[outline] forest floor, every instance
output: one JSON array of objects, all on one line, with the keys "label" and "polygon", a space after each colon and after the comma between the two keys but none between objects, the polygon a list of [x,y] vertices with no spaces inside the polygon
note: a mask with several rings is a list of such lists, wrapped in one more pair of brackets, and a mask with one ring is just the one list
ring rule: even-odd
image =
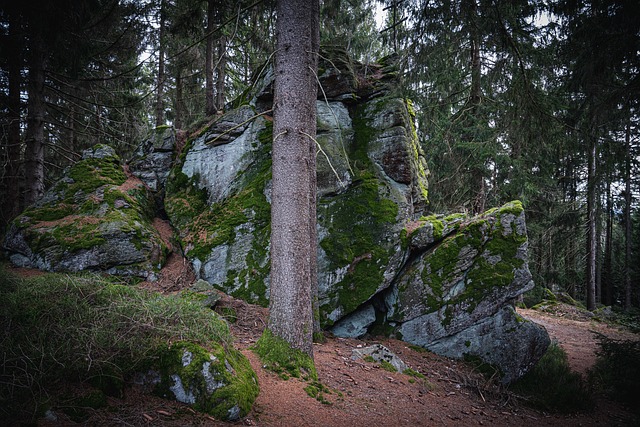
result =
[{"label": "forest floor", "polygon": [[[93,411],[84,425],[99,426],[238,426],[387,426],[623,426],[636,424],[631,410],[600,395],[595,395],[595,403],[590,411],[571,414],[552,414],[532,409],[522,399],[493,380],[488,380],[467,363],[446,358],[412,347],[402,341],[380,337],[368,337],[364,339],[345,339],[329,336],[324,343],[314,345],[315,360],[320,382],[328,388],[321,401],[308,395],[303,389],[309,384],[296,378],[286,380],[263,368],[258,358],[250,348],[260,337],[266,323],[268,310],[224,295],[215,310],[228,313],[232,307],[236,318],[230,325],[236,346],[249,360],[258,377],[260,392],[251,412],[244,418],[234,423],[218,421],[185,405],[140,392],[134,385],[126,389],[123,398],[109,398],[107,408]],[[526,309],[518,310],[521,315],[545,327],[551,337],[566,351],[571,369],[583,375],[595,364],[597,344],[595,331],[613,339],[640,340],[640,336],[619,327],[595,321],[569,305],[558,304],[552,313]],[[352,350],[374,344],[382,344],[399,356],[410,368],[424,375],[424,379],[385,370],[377,363],[351,359]],[[175,292],[189,285],[193,279],[184,262],[173,258],[157,282],[142,284],[147,288],[166,293]],[[55,412],[56,420],[40,419],[37,425],[48,426],[78,425],[71,422],[61,413]]]}]

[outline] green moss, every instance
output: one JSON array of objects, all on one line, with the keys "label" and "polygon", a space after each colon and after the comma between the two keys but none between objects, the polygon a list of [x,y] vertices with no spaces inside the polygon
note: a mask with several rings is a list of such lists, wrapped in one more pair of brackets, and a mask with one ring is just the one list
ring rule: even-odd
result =
[{"label": "green moss", "polygon": [[397,372],[397,370],[392,364],[385,360],[381,360],[380,363],[381,368],[389,372]]},{"label": "green moss", "polygon": [[243,181],[239,186],[242,190],[215,204],[209,205],[207,191],[198,187],[199,176],[189,178],[181,172],[184,157],[175,165],[168,180],[165,207],[170,218],[181,232],[179,240],[189,258],[206,259],[214,248],[221,245],[230,245],[235,241],[237,228],[245,224],[251,224],[253,231],[252,247],[245,261],[248,268],[238,271],[228,271],[225,283],[217,286],[222,290],[238,298],[265,306],[268,304],[265,283],[269,270],[267,249],[270,237],[270,206],[266,199],[265,190],[266,183],[271,179],[271,160],[270,155],[272,127],[270,122],[265,122],[265,127],[259,134],[260,143],[254,164],[238,175],[237,179]]},{"label": "green moss", "polygon": [[308,396],[314,398],[320,402],[327,405],[331,405],[331,402],[327,400],[324,396],[326,394],[332,394],[331,390],[323,384],[318,381],[313,381],[308,385],[304,389]]},{"label": "green moss", "polygon": [[381,98],[356,107],[353,117],[354,140],[348,155],[354,174],[353,184],[346,192],[330,197],[321,198],[318,205],[318,223],[327,225],[327,236],[320,241],[320,245],[325,252],[330,262],[329,270],[347,269],[347,273],[341,281],[333,286],[333,293],[329,295],[324,305],[320,307],[320,320],[323,327],[329,326],[333,322],[326,316],[337,307],[341,307],[343,313],[349,313],[374,294],[384,279],[383,274],[393,249],[381,246],[379,242],[386,240],[382,234],[388,229],[387,224],[396,222],[398,208],[395,203],[383,196],[391,191],[377,179],[374,167],[368,156],[369,144],[378,131],[371,126],[369,117],[382,110],[386,101]]},{"label": "green moss", "polygon": [[[424,302],[430,312],[443,310],[443,325],[449,325],[457,310],[463,309],[471,313],[483,299],[512,284],[517,269],[522,268],[524,261],[517,257],[518,250],[526,241],[526,235],[520,235],[513,229],[505,236],[500,222],[501,216],[506,213],[519,215],[522,211],[520,202],[514,202],[496,210],[490,215],[482,215],[467,223],[456,224],[459,228],[458,233],[442,241],[425,259],[421,275],[422,280],[430,291],[425,293]],[[457,269],[461,252],[469,250],[478,251],[465,275]],[[441,219],[435,215],[421,219],[434,225],[434,235],[441,233],[440,224],[447,220],[459,221],[461,217],[457,215]],[[455,295],[449,295],[449,289],[457,288]]]},{"label": "green moss", "polygon": [[363,359],[365,362],[374,363],[375,361],[375,360],[371,355],[367,355],[363,357]]},{"label": "green moss", "polygon": [[316,382],[318,378],[313,359],[308,355],[300,350],[292,348],[284,339],[276,336],[266,327],[261,337],[252,348],[252,349],[260,358],[266,368],[279,374],[284,373],[297,378],[309,379]]},{"label": "green moss", "polygon": [[[192,393],[195,397],[194,407],[199,410],[213,415],[219,419],[228,419],[232,408],[237,406],[240,410],[240,416],[246,415],[250,410],[259,390],[256,377],[247,360],[236,350],[232,348],[224,349],[221,345],[214,343],[210,344],[211,348],[207,349],[193,343],[185,342],[177,342],[160,352],[157,365],[162,375],[162,381],[157,387],[155,392],[162,395],[171,395],[169,388],[175,383],[171,375],[178,375],[181,379],[184,390]],[[212,391],[207,389],[207,384],[202,373],[206,370],[211,379],[222,386]],[[183,362],[185,354],[190,354],[190,363],[186,364]]]},{"label": "green moss", "polygon": [[423,381],[427,377],[423,374],[410,368],[408,368],[403,371],[403,373],[406,375],[416,378],[423,379]]}]

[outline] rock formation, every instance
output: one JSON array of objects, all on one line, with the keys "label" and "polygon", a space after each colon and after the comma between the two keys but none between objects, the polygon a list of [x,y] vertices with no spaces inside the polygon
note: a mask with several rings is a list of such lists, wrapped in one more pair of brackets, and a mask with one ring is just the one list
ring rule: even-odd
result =
[{"label": "rock formation", "polygon": [[138,180],[128,180],[119,158],[111,147],[98,145],[83,152],[83,158],[67,171],[64,178],[59,181],[35,204],[26,209],[11,225],[2,244],[9,253],[11,261],[18,266],[33,267],[48,271],[75,271],[90,270],[125,276],[134,276],[152,280],[163,263],[166,253],[166,246],[150,223],[155,213],[149,189]]},{"label": "rock formation", "polygon": [[[513,202],[473,218],[463,214],[424,216],[428,200],[426,162],[416,134],[412,103],[396,94],[393,61],[367,66],[352,62],[347,56],[334,51],[332,61],[321,61],[319,75],[317,151],[318,211],[318,282],[321,325],[339,336],[361,336],[372,330],[392,335],[444,355],[455,357],[476,356],[502,370],[504,383],[517,379],[541,357],[550,342],[545,330],[517,316],[512,301],[533,286],[527,264],[527,240],[524,213],[521,203]],[[235,103],[235,107],[191,137],[168,173],[167,158],[172,146],[170,135],[158,136],[139,153],[131,169],[164,199],[164,208],[177,232],[177,238],[198,276],[229,295],[267,306],[269,295],[270,182],[272,75],[269,68]],[[103,268],[116,273],[131,267],[116,264],[103,250],[108,233],[92,233],[100,242],[71,250],[58,241],[43,238],[69,222],[69,212],[58,212],[71,202],[88,207],[94,226],[107,227],[119,235],[130,235],[105,220],[124,210],[141,212],[131,227],[131,236],[146,238],[134,250],[122,242],[120,251],[137,256],[140,276],[162,260],[163,248],[135,201],[144,199],[124,192],[122,196],[104,197],[118,189],[125,177],[110,162],[115,177],[105,176],[111,182],[51,194],[15,222],[6,244],[15,263],[54,270],[63,269]],[[49,211],[58,213],[47,219],[60,222],[42,225]],[[93,173],[105,175],[106,166],[98,165]]]}]

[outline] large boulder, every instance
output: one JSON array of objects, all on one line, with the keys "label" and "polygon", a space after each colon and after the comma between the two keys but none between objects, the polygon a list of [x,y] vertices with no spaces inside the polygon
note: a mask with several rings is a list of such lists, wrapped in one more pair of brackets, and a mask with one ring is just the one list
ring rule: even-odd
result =
[{"label": "large boulder", "polygon": [[49,271],[71,271],[92,270],[127,276],[135,276],[154,281],[157,272],[164,261],[167,249],[156,230],[152,227],[153,203],[147,188],[139,180],[127,179],[119,158],[111,147],[98,145],[83,153],[83,159],[70,168],[62,179],[46,192],[43,198],[27,209],[12,222],[2,244],[13,263],[20,266],[37,268]]},{"label": "large boulder", "polygon": [[512,202],[472,218],[461,215],[427,217],[411,224],[405,235],[405,243],[411,259],[384,300],[385,322],[404,340],[448,356],[476,356],[498,367],[503,372],[503,381],[510,382],[518,378],[540,358],[549,344],[549,338],[543,328],[518,316],[513,309],[513,300],[534,286],[527,262],[527,238],[524,211],[520,202]]},{"label": "large boulder", "polygon": [[[427,198],[426,163],[417,139],[410,103],[386,91],[377,91],[374,96],[354,102],[353,85],[342,85],[348,92],[341,95],[333,88],[327,88],[332,101],[321,93],[317,103],[318,141],[317,173],[318,187],[318,263],[320,312],[322,324],[328,326],[350,313],[390,285],[405,260],[400,240],[404,219],[419,216]],[[167,185],[165,207],[179,235],[186,256],[191,260],[197,275],[227,293],[266,306],[268,299],[269,273],[271,129],[270,117],[259,114],[253,102],[267,102],[267,94],[249,98],[247,103],[227,113],[190,141],[170,175]],[[373,73],[378,80],[384,80],[379,73]],[[375,84],[363,85],[369,91]],[[326,70],[321,75],[334,75]]]}]

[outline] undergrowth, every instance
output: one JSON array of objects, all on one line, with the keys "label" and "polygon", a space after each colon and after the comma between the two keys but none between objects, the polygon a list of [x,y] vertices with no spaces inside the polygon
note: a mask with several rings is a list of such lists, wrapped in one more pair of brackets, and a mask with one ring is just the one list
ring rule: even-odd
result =
[{"label": "undergrowth", "polygon": [[589,373],[589,382],[596,389],[602,391],[614,400],[627,404],[635,411],[636,416],[640,417],[640,406],[638,406],[638,396],[640,396],[640,341],[618,340],[613,340],[601,334],[597,334],[599,348],[597,352],[597,361]]},{"label": "undergrowth", "polygon": [[522,397],[525,402],[536,408],[557,413],[570,413],[591,408],[593,400],[591,393],[580,374],[571,371],[565,351],[556,343],[552,343],[546,352],[536,365],[523,377],[518,381],[510,386],[511,390]]},{"label": "undergrowth", "polygon": [[96,275],[46,274],[31,278],[20,278],[11,274],[0,264],[0,341],[2,369],[0,373],[0,419],[40,415],[47,408],[49,392],[62,383],[70,381],[86,382],[98,387],[109,394],[121,393],[126,376],[147,366],[157,357],[158,350],[175,341],[190,341],[205,346],[213,341],[229,345],[232,339],[227,326],[212,310],[202,307],[198,302],[178,297],[167,297],[118,284]]}]

